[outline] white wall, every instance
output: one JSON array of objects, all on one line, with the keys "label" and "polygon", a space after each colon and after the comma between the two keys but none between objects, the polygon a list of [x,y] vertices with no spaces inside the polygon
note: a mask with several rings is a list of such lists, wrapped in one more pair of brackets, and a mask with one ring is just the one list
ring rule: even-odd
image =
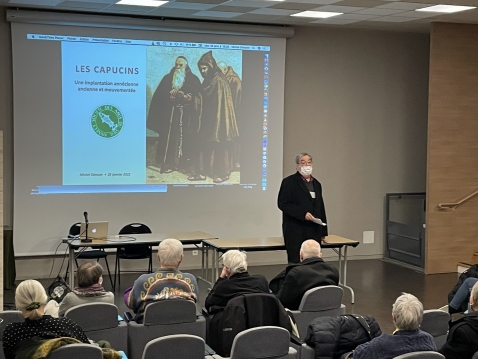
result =
[{"label": "white wall", "polygon": [[[375,231],[375,244],[362,244],[349,252],[352,259],[381,257],[383,253],[384,201],[386,192],[410,192],[425,191],[426,177],[426,137],[427,120],[429,35],[345,29],[296,27],[295,37],[288,40],[286,54],[286,75],[284,145],[284,176],[295,171],[294,158],[297,153],[305,151],[314,156],[314,174],[323,185],[329,225],[329,232],[361,241],[363,231]],[[0,8],[0,122],[0,130],[4,130],[5,176],[4,182],[5,224],[12,224],[12,188],[13,184],[11,51],[9,25],[5,23],[4,9]],[[50,271],[51,261],[43,259],[17,260],[17,278],[46,277]],[[285,252],[250,254],[250,264],[268,264],[285,263]],[[199,258],[187,253],[183,268],[197,268],[200,264]],[[277,205],[271,202],[271,209]]]}]

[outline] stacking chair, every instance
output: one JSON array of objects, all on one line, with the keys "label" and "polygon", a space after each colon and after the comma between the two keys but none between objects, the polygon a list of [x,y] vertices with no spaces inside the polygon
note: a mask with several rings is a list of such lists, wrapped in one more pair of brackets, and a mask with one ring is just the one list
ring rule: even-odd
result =
[{"label": "stacking chair", "polygon": [[[107,253],[104,249],[93,246],[91,250],[84,250],[80,252],[75,252],[75,262],[77,267],[79,266],[77,259],[95,260],[95,258],[98,262],[100,258],[104,258],[110,280],[110,282],[113,289],[114,285],[109,266],[107,259]],[[68,238],[74,238],[80,235],[81,222],[77,222],[70,227]],[[69,266],[69,261],[68,263],[65,278],[68,276]],[[75,250],[79,250],[79,247],[76,247]]]},{"label": "stacking chair", "polygon": [[332,285],[311,288],[304,294],[299,307],[298,310],[292,310],[293,315],[297,325],[299,333],[301,339],[305,339],[307,333],[307,329],[310,322],[317,317],[326,316],[336,316],[345,314],[346,307],[341,303],[343,295],[343,289],[340,287]]},{"label": "stacking chair", "polygon": [[478,359],[478,352],[475,352],[473,356],[472,355],[472,359]]},{"label": "stacking chair", "polygon": [[205,356],[205,343],[203,339],[197,336],[185,334],[178,334],[176,335],[171,335],[158,338],[151,341],[145,346],[142,359],[157,359],[159,356],[162,359],[176,359],[180,358],[195,359],[212,359],[212,356]]},{"label": "stacking chair", "polygon": [[[139,259],[149,259],[148,268],[147,272],[150,273],[152,272],[152,247],[148,245],[142,244],[130,244],[122,247],[118,247],[116,255],[115,278],[115,286],[116,284],[116,276],[118,272],[118,285],[120,286],[121,271],[120,268],[120,259],[136,260]],[[139,223],[132,223],[125,226],[120,230],[119,235],[138,234],[152,233],[150,228],[147,225]]]},{"label": "stacking chair", "polygon": [[[289,332],[283,328],[271,326],[266,326],[248,329],[237,334],[233,342],[229,359],[265,359],[269,358],[280,359],[293,359],[297,358],[297,351],[293,348],[289,346],[290,336]],[[218,359],[223,357],[215,355]]]},{"label": "stacking chair", "polygon": [[425,310],[423,313],[423,319],[421,324],[420,329],[428,333],[433,336],[438,351],[445,343],[447,338],[450,318],[450,314],[440,310]]},{"label": "stacking chair", "polygon": [[176,334],[188,334],[197,336],[204,339],[206,334],[206,322],[203,316],[196,313],[196,303],[183,299],[168,299],[148,304],[145,309],[143,321],[142,325],[133,321],[128,321],[128,359],[142,359],[143,351],[147,343],[156,338]]},{"label": "stacking chair", "polygon": [[0,311],[0,321],[1,319],[0,326],[0,359],[5,359],[3,349],[3,340],[2,342],[3,336],[3,332],[5,328],[9,323],[17,322],[21,322],[25,321],[20,311],[14,310],[9,310],[5,311]]},{"label": "stacking chair", "polygon": [[89,344],[71,344],[65,345],[59,348],[52,351],[45,359],[86,359],[84,358],[93,359],[103,359],[103,354],[101,349],[97,346]]},{"label": "stacking chair", "polygon": [[394,358],[395,359],[445,359],[445,356],[437,352],[431,351],[421,351],[419,352],[414,352],[401,355]]},{"label": "stacking chair", "polygon": [[127,324],[123,320],[119,321],[118,313],[118,309],[114,304],[97,302],[99,303],[94,303],[82,304],[71,308],[66,311],[65,316],[71,319],[81,327],[86,334],[88,338],[95,341],[104,340],[108,341],[113,349],[127,352],[127,343],[128,331]]}]

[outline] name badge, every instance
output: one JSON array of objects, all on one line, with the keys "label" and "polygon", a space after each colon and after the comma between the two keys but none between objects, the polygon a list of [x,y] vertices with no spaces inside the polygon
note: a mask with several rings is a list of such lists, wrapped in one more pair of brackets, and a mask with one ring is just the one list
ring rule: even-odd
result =
[{"label": "name badge", "polygon": [[315,192],[310,192],[311,197],[314,199],[316,198],[316,196]]}]

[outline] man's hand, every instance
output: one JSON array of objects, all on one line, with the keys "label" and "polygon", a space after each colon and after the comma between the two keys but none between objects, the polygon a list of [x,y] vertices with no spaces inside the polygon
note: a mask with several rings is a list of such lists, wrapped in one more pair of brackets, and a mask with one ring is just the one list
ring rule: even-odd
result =
[{"label": "man's hand", "polygon": [[324,236],[322,237],[321,238],[321,239],[324,243],[328,243],[325,238],[327,237]]},{"label": "man's hand", "polygon": [[224,266],[220,275],[220,277],[224,279],[228,279],[230,275],[230,271],[229,268],[225,267]]},{"label": "man's hand", "polygon": [[314,217],[311,213],[307,212],[305,216],[305,220],[307,220],[311,221],[315,218]]}]

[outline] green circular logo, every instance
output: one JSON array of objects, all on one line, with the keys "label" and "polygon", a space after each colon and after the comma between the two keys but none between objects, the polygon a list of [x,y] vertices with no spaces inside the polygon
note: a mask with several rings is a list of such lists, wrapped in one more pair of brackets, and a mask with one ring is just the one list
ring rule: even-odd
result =
[{"label": "green circular logo", "polygon": [[116,107],[112,105],[103,105],[96,108],[91,117],[91,125],[94,131],[100,136],[104,138],[112,138],[118,135],[122,129],[124,120],[121,111]]}]

